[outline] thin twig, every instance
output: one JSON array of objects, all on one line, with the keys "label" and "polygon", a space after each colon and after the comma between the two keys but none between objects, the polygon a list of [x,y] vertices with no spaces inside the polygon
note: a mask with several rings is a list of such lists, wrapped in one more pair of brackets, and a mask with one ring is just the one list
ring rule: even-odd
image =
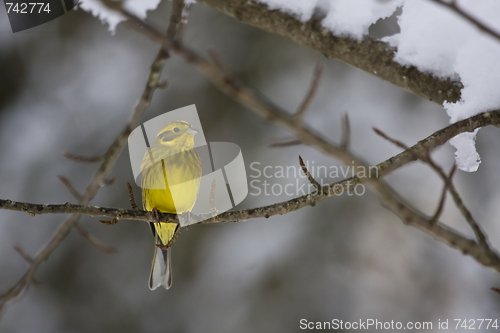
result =
[{"label": "thin twig", "polygon": [[[434,162],[430,156],[430,151],[426,151],[423,155],[417,155],[418,159],[427,164],[439,175],[447,187],[456,205],[475,234],[480,245],[488,251],[492,251],[488,243],[486,236],[477,222],[476,222],[471,213],[465,205],[449,176],[447,176],[443,169]],[[408,149],[406,145],[400,141],[391,138],[386,134],[379,130],[374,128],[375,132],[389,141],[404,149]]]},{"label": "thin twig", "polygon": [[432,167],[447,185],[449,191],[453,198],[456,205],[474,232],[480,244],[486,249],[490,249],[486,236],[477,222],[476,222],[471,213],[465,205],[454,185],[454,184],[449,177],[447,177],[443,169],[434,162],[431,158],[428,151],[425,156],[421,160],[425,162]]},{"label": "thin twig", "polygon": [[102,243],[99,239],[92,234],[81,226],[78,222],[74,227],[88,242],[98,250],[104,253],[109,254],[113,254],[118,252],[118,251],[115,247],[106,245]]},{"label": "thin twig", "polygon": [[78,200],[81,198],[81,194],[75,189],[69,180],[65,177],[61,175],[57,175],[58,179],[63,183],[71,194]]},{"label": "thin twig", "polygon": [[[404,144],[404,143],[400,141],[390,137],[382,131],[374,127],[372,128],[375,133],[388,141],[403,149],[403,150],[407,150],[408,148],[408,146]],[[417,156],[418,158],[418,155]]]},{"label": "thin twig", "polygon": [[498,294],[500,294],[500,289],[495,287],[494,287],[490,288],[490,289]]},{"label": "thin twig", "polygon": [[[33,264],[33,258],[30,257],[21,246],[17,245],[13,247],[26,261],[29,265]],[[37,287],[41,286],[42,284],[34,278],[33,278],[31,283]],[[3,297],[0,297],[0,301],[2,298]],[[1,318],[1,313],[0,316]]]},{"label": "thin twig", "polygon": [[16,251],[17,252],[25,259],[27,263],[32,264],[33,262],[33,258],[30,257],[21,246],[17,245],[13,247]]},{"label": "thin twig", "polygon": [[103,185],[108,186],[110,186],[115,183],[116,177],[112,177],[110,178],[105,178],[103,181]]},{"label": "thin twig", "polygon": [[127,181],[127,185],[128,191],[129,199],[131,206],[134,210],[139,210],[138,206],[136,204],[134,196],[133,189],[130,183],[128,182]]},{"label": "thin twig", "polygon": [[40,264],[46,260],[49,256],[57,247],[67,235],[74,224],[77,222],[79,215],[71,215],[58,229],[56,233],[48,243],[34,258],[27,271],[17,283],[6,292],[0,295],[0,313],[17,297],[24,294],[32,283],[34,283],[34,274]]},{"label": "thin twig", "polygon": [[269,142],[268,146],[271,147],[284,147],[300,145],[302,144],[302,141],[298,139],[281,139],[283,140],[274,139],[273,141]]},{"label": "thin twig", "polygon": [[436,209],[436,211],[431,220],[431,223],[436,223],[439,219],[443,211],[446,198],[446,193],[447,195],[449,185],[452,181],[453,176],[457,168],[456,164],[454,164],[448,175],[448,181],[445,181],[444,184],[439,203]]},{"label": "thin twig", "polygon": [[349,117],[347,113],[346,112],[342,118],[342,137],[341,141],[340,148],[345,151],[348,151],[350,147],[350,141],[351,131]]},{"label": "thin twig", "polygon": [[207,53],[214,64],[216,66],[222,71],[226,71],[227,67],[225,62],[222,56],[214,47],[211,47],[207,49]]},{"label": "thin twig", "polygon": [[446,175],[442,169],[442,168],[437,165],[429,158],[427,162],[440,176],[448,185],[448,189],[456,205],[465,219],[472,229],[476,237],[481,245],[486,249],[491,250],[486,236],[482,229],[474,218],[469,210],[465,205],[454,184]]},{"label": "thin twig", "polygon": [[457,1],[454,0],[450,2],[445,1],[441,0],[433,0],[434,2],[444,6],[450,9],[474,25],[482,31],[488,34],[496,39],[500,42],[500,33],[496,31],[491,27],[482,22],[477,18],[468,13],[461,8],[457,5]]},{"label": "thin twig", "polygon": [[156,85],[156,88],[161,89],[166,89],[168,86],[168,81],[166,80],[161,80],[163,81],[159,81]]},{"label": "thin twig", "polygon": [[310,183],[314,185],[318,192],[320,192],[322,187],[321,186],[314,178],[310,173],[306,166],[305,165],[301,156],[299,154],[299,163],[303,171]]},{"label": "thin twig", "polygon": [[316,93],[323,70],[323,63],[318,63],[315,68],[313,76],[307,93],[304,98],[304,99],[294,115],[295,119],[300,122],[302,122],[304,117],[305,113],[309,107]]},{"label": "thin twig", "polygon": [[167,249],[171,247],[175,242],[184,229],[187,229],[187,225],[186,227],[181,227],[179,226],[175,231],[173,236],[171,240],[165,245],[165,249]]},{"label": "thin twig", "polygon": [[73,161],[81,163],[100,163],[104,161],[105,156],[88,157],[75,155],[71,153],[67,152],[64,152],[62,155],[67,158]]},{"label": "thin twig", "polygon": [[173,40],[177,41],[181,39],[184,28],[187,22],[187,19],[189,15],[189,10],[190,6],[185,4],[185,0],[173,0],[172,3],[172,9],[170,17],[170,22],[166,32],[167,37]]}]

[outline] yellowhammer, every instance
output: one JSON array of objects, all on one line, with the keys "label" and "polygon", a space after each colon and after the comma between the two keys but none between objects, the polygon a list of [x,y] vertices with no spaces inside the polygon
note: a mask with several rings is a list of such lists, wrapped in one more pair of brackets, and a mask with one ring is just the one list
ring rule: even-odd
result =
[{"label": "yellowhammer", "polygon": [[[202,174],[201,162],[198,154],[194,149],[194,136],[197,132],[187,121],[171,121],[158,134],[143,158],[141,166],[142,174],[142,196],[143,208],[148,211],[157,210],[166,213],[180,214],[186,212],[190,212],[196,201],[199,190],[200,178]],[[171,249],[165,250],[158,248],[157,244],[166,245],[173,237],[178,224],[172,223],[149,223],[155,239],[155,252],[149,282],[149,288],[153,290],[160,286],[169,289],[172,284],[171,257]],[[181,190],[171,190],[175,184],[181,186]]]}]

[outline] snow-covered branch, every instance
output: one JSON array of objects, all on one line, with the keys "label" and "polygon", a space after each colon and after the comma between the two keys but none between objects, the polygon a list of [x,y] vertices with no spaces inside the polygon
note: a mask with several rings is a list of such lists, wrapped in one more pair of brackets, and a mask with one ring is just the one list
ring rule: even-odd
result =
[{"label": "snow-covered branch", "polygon": [[303,22],[294,15],[278,10],[272,10],[265,4],[252,0],[239,1],[231,0],[198,0],[198,2],[209,6],[235,18],[241,22],[281,36],[320,52],[330,59],[340,60],[389,82],[406,90],[441,105],[445,102],[456,102],[460,100],[460,92],[463,86],[459,80],[444,79],[419,70],[413,66],[404,66],[394,60],[395,50],[390,44],[367,37],[357,40],[351,37],[342,37],[336,35],[321,25],[321,21],[314,17],[307,21]]}]

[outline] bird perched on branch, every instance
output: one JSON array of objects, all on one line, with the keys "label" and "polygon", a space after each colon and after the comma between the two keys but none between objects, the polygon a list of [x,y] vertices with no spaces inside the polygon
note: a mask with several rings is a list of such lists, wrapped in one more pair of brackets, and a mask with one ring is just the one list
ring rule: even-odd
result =
[{"label": "bird perched on branch", "polygon": [[[159,211],[165,213],[180,214],[191,211],[197,199],[202,171],[199,155],[194,148],[194,135],[198,132],[188,122],[179,120],[170,122],[160,131],[144,156],[141,164],[142,176],[142,197],[143,209],[155,212]],[[171,249],[165,247],[174,236],[178,223],[149,223],[155,239],[155,250],[148,287],[153,290],[160,286],[169,289],[172,284]],[[174,190],[175,185],[180,185]]]}]

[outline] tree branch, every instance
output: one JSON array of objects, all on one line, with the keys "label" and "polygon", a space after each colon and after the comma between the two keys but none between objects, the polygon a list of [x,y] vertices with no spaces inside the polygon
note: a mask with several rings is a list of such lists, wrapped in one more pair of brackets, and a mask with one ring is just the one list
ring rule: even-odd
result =
[{"label": "tree branch", "polygon": [[342,132],[340,148],[343,150],[348,151],[350,148],[350,141],[351,131],[349,118],[347,112],[342,118]]},{"label": "tree branch", "polygon": [[242,22],[289,39],[297,43],[308,47],[320,52],[328,58],[340,60],[402,88],[410,92],[441,105],[444,101],[453,102],[460,100],[462,86],[461,82],[448,79],[441,79],[426,73],[421,72],[414,66],[407,67],[403,66],[394,61],[394,49],[386,43],[366,37],[359,41],[350,38],[334,36],[331,32],[323,28],[319,19],[314,18],[304,23],[291,15],[277,10],[270,10],[267,5],[251,0],[198,0],[197,2],[204,4],[235,18]]},{"label": "tree branch", "polygon": [[[90,159],[83,158],[84,161],[98,162],[103,161],[78,201],[79,205],[85,205],[92,200],[101,186],[106,183],[106,178],[109,174],[114,166],[121,152],[127,143],[128,137],[132,130],[139,125],[139,121],[145,110],[150,104],[154,92],[159,86],[159,81],[164,63],[170,56],[167,48],[162,47],[156,57],[152,64],[146,86],[138,103],[134,109],[130,118],[127,124],[119,134],[102,157]],[[76,225],[80,216],[79,212],[74,212],[78,214],[71,215],[65,222],[61,224],[53,237],[48,243],[33,259],[33,261],[24,275],[16,284],[5,293],[0,296],[0,313],[14,299],[23,293],[34,280],[34,274],[37,269],[50,255],[59,245],[69,233],[72,227]],[[177,26],[174,31],[182,26],[178,24],[179,20],[175,19],[175,15],[181,15],[183,10],[170,13],[174,18],[169,21]],[[66,157],[80,161],[82,159],[71,154],[65,154]],[[179,2],[183,4],[183,0],[176,0],[173,2]]]},{"label": "tree branch", "polygon": [[79,192],[78,192],[67,178],[61,175],[58,175],[59,180],[63,183],[71,194],[78,200],[82,197],[81,196]]},{"label": "tree branch", "polygon": [[[222,71],[215,65],[183,45],[169,39],[153,27],[142,21],[130,13],[123,10],[120,12],[130,19],[129,24],[152,40],[161,44],[165,47],[170,49],[197,69],[218,88],[234,100],[259,114],[269,121],[277,123],[297,134],[302,143],[314,146],[326,154],[334,157],[348,164],[353,160],[351,154],[339,146],[333,145],[324,139],[318,134],[304,126],[300,126],[290,114],[276,106],[264,97],[246,86],[235,78]],[[396,168],[411,161],[418,159],[418,156],[431,151],[436,147],[441,145],[451,138],[464,131],[468,131],[489,124],[497,125],[500,118],[498,111],[490,111],[467,119],[466,122],[460,122],[460,126],[449,126],[437,132],[432,136],[420,141],[411,152],[405,151],[380,164],[378,168],[381,175],[392,171]]]},{"label": "tree branch", "polygon": [[486,33],[500,41],[500,34],[487,25],[482,22],[471,15],[458,6],[457,1],[453,0],[449,2],[441,0],[432,0],[432,1],[448,8],[453,11],[466,20],[474,25],[482,31]]},{"label": "tree branch", "polygon": [[[436,222],[441,210],[444,200],[444,193],[448,190],[452,196],[456,205],[474,232],[479,243],[485,248],[489,248],[487,238],[482,229],[473,217],[470,211],[468,210],[455,187],[452,181],[452,176],[455,171],[456,165],[452,168],[449,176],[445,173],[443,169],[432,160],[429,150],[423,155],[415,156],[419,159],[430,166],[439,176],[443,181],[445,185],[443,194],[438,209],[431,221]],[[374,128],[375,132],[379,135],[403,149],[408,149],[408,147],[403,143],[390,137],[378,129]]]},{"label": "tree branch", "polygon": [[[476,128],[491,125],[500,125],[500,111],[493,111],[483,113],[450,125],[443,129],[436,132],[394,157],[375,165],[379,171],[379,178],[414,160],[421,154],[434,149],[443,144],[456,135],[465,132],[473,132]],[[207,220],[200,222],[204,224],[209,223],[235,222],[259,218],[268,218],[275,215],[280,215],[292,212],[304,207],[313,205],[336,194],[335,189],[340,189],[344,192],[368,180],[355,177],[348,179],[333,183],[319,193],[312,193],[286,201],[262,207],[250,209],[226,212],[214,217],[207,215]],[[148,222],[157,221],[151,212],[132,209],[126,209],[89,206],[68,203],[51,205],[43,204],[33,204],[8,200],[0,200],[0,209],[25,212],[33,216],[37,214],[78,214],[111,218],[120,220],[124,219]],[[177,216],[173,214],[162,213],[158,222],[177,223]]]},{"label": "tree branch", "polygon": [[274,139],[270,141],[268,145],[270,147],[285,147],[301,145],[303,143],[298,139]]},{"label": "tree branch", "polygon": [[[351,162],[356,166],[366,167],[366,163],[341,147],[328,142],[320,136],[296,121],[294,116],[282,110],[240,82],[235,78],[223,72],[216,66],[181,44],[168,38],[151,26],[136,17],[122,8],[122,14],[129,18],[136,28],[151,39],[160,43],[165,47],[169,47],[208,78],[218,88],[239,103],[258,113],[270,122],[275,122],[293,132],[306,144],[310,144],[322,152],[343,162],[349,166]],[[358,183],[363,180],[370,184],[374,193],[381,199],[384,206],[392,211],[405,223],[420,229],[452,247],[472,256],[475,260],[500,272],[500,259],[494,251],[481,245],[446,226],[427,217],[407,203],[389,186],[385,182],[370,174],[367,178],[357,179]],[[426,149],[419,153],[412,148],[405,157],[411,160],[418,159],[422,153],[427,154],[436,146],[432,145],[439,142],[439,138],[435,138],[434,142],[424,141],[417,143]],[[475,121],[493,118],[499,121],[499,111],[483,113],[479,118],[470,117],[464,125],[467,130],[475,125]],[[353,187],[352,182],[347,182],[347,187]],[[312,199],[312,194],[308,194],[307,201]],[[391,165],[386,165],[386,171],[391,169]],[[449,132],[451,127],[440,132]],[[400,163],[405,161],[401,158]]]},{"label": "tree branch", "polygon": [[301,156],[299,154],[299,163],[302,169],[302,170],[309,181],[315,187],[317,191],[321,191],[322,187],[314,178],[310,173],[306,166],[305,165]]},{"label": "tree branch", "polygon": [[118,251],[115,247],[106,245],[104,244],[96,237],[91,233],[84,228],[78,223],[76,223],[74,227],[88,242],[98,250],[104,253],[109,254],[117,253]]},{"label": "tree branch", "polygon": [[[127,141],[128,136],[138,124],[141,116],[148,105],[156,88],[160,86],[159,79],[164,62],[169,56],[169,51],[173,51],[195,67],[230,97],[260,114],[267,119],[277,123],[294,132],[303,143],[314,146],[328,155],[339,159],[347,164],[355,159],[357,164],[364,165],[344,148],[330,143],[320,135],[305,127],[291,116],[219,69],[216,65],[201,57],[178,42],[176,33],[163,34],[121,9],[147,36],[163,45],[153,63],[146,87],[127,125],[102,157],[102,164],[78,201],[78,205],[67,203],[63,205],[40,205],[0,200],[0,208],[27,212],[31,215],[51,213],[69,213],[73,214],[59,228],[56,234],[32,261],[28,270],[15,286],[0,297],[0,309],[27,288],[34,280],[34,274],[39,265],[48,258],[78,221],[80,214],[111,217],[115,221],[126,219],[155,221],[151,212],[100,207],[87,205],[105,181]],[[198,0],[237,18],[241,21],[288,38],[322,52],[326,57],[339,59],[388,81],[409,91],[440,104],[445,101],[454,102],[460,99],[461,82],[442,80],[420,72],[414,67],[404,67],[393,61],[394,51],[385,43],[366,38],[359,42],[346,38],[336,37],[321,27],[320,23],[316,18],[304,23],[287,14],[277,11],[270,11],[266,6],[251,0]],[[209,218],[201,223],[233,222],[288,213],[338,194],[335,185],[348,190],[363,182],[369,182],[386,207],[392,211],[406,223],[422,230],[437,239],[471,256],[482,264],[500,271],[500,259],[495,252],[422,214],[403,201],[392,189],[379,179],[354,177],[325,187],[329,191],[320,191],[272,205],[244,210],[228,212]],[[441,130],[394,157],[377,165],[380,177],[418,158],[458,134],[486,125],[500,125],[500,111],[491,111],[460,121]],[[161,222],[177,222],[177,216],[162,213]],[[175,0],[172,15],[178,15],[181,1]],[[170,20],[171,25],[182,26],[177,17]]]},{"label": "tree branch", "polygon": [[[439,219],[443,211],[446,198],[447,190],[448,192],[448,182],[445,182],[445,184],[443,187],[439,203],[433,216],[431,220],[432,223],[436,223]],[[454,174],[457,169],[456,163],[454,163],[452,168],[449,173],[448,178],[449,182],[451,182]]]},{"label": "tree branch", "polygon": [[320,63],[318,63],[315,68],[313,76],[310,85],[309,89],[306,94],[301,104],[297,110],[294,115],[296,121],[303,122],[303,118],[311,103],[316,93],[323,70],[323,65]]}]

